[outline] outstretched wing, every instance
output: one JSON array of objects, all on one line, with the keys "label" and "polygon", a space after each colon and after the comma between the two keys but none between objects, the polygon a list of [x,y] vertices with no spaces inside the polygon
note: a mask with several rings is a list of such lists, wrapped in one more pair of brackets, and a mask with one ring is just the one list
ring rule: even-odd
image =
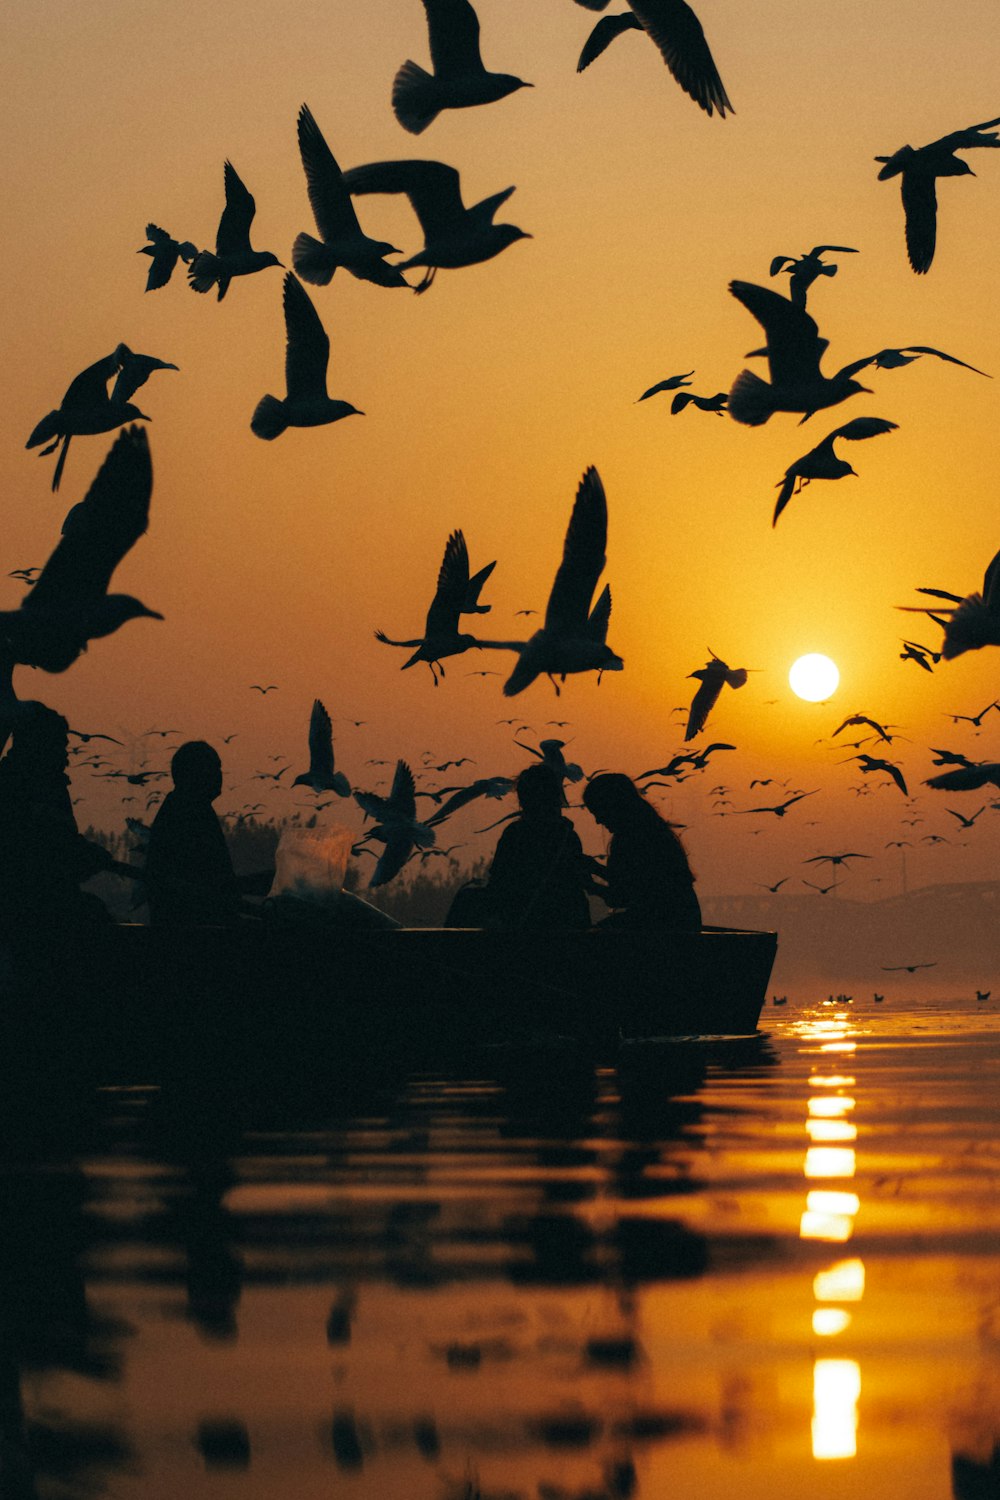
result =
[{"label": "outstretched wing", "polygon": [[451,75],[481,68],[478,16],[469,0],[423,0],[428,22],[430,51],[435,73],[442,76]]},{"label": "outstretched wing", "polygon": [[469,565],[467,547],[463,532],[457,529],[448,538],[438,576],[436,593],[427,614],[425,633],[427,637],[456,632],[460,613],[469,587]]},{"label": "outstretched wing", "polygon": [[430,160],[400,160],[372,163],[350,169],[343,174],[344,184],[352,194],[385,193],[403,193],[408,197],[426,238],[439,234],[443,227],[459,222],[465,214],[458,170],[446,164]]},{"label": "outstretched wing", "polygon": [[628,30],[644,31],[643,23],[629,10],[621,14],[605,16],[597,22],[583,46],[577,64],[577,73],[582,72],[607,49],[616,38]]},{"label": "outstretched wing", "polygon": [[315,699],[311,712],[308,737],[311,773],[332,778],[334,773],[334,758],[331,719],[321,700]]},{"label": "outstretched wing", "polygon": [[762,326],[767,336],[766,350],[772,380],[775,385],[795,387],[812,384],[817,378],[820,360],[829,342],[820,338],[817,324],[810,314],[773,290],[734,279],[728,289]]},{"label": "outstretched wing", "polygon": [[669,70],[682,89],[710,116],[715,109],[723,117],[733,110],[698,17],[685,0],[629,0],[632,10],[659,50]]},{"label": "outstretched wing", "polygon": [[586,629],[593,593],[606,562],[607,504],[603,486],[596,468],[591,466],[585,471],[578,488],[564,544],[563,556],[550,593],[545,618],[545,629],[560,632],[570,630],[583,633]]},{"label": "outstretched wing", "polygon": [[360,235],[360,226],[341,170],[307,105],[303,104],[300,109],[297,124],[298,140],[310,203],[318,230],[325,241],[332,242],[345,236]]},{"label": "outstretched wing", "polygon": [[152,484],[152,469],[146,430],[134,424],[123,431],[117,438],[83,501],[72,508],[63,523],[62,535],[37,580],[21,605],[26,610],[62,608],[75,602],[99,598],[105,594],[115,568],[147,528]]},{"label": "outstretched wing", "polygon": [[221,256],[236,254],[248,248],[251,223],[255,214],[255,200],[243,183],[231,162],[227,160],[224,167],[225,205],[219,224],[216,241],[217,254]]},{"label": "outstretched wing", "polygon": [[283,301],[286,330],[286,383],[288,396],[292,401],[326,394],[326,381],[329,353],[329,340],[313,304],[301,283],[290,271],[284,278]]}]

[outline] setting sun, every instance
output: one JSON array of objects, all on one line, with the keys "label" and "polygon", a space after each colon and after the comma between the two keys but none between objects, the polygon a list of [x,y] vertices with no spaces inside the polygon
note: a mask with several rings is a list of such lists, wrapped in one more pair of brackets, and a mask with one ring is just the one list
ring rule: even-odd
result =
[{"label": "setting sun", "polygon": [[837,666],[828,656],[812,653],[798,658],[789,670],[789,684],[798,697],[810,702],[819,702],[828,699],[839,686],[840,675]]}]

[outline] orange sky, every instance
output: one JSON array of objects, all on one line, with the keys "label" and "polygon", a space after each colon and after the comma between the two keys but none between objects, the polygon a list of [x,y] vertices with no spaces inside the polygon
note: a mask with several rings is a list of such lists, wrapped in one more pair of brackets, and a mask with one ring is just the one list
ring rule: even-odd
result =
[{"label": "orange sky", "polygon": [[[852,772],[820,738],[854,710],[900,725],[912,742],[894,746],[914,790],[931,771],[928,743],[997,759],[1000,716],[989,716],[979,737],[944,714],[977,712],[1000,688],[994,651],[972,653],[928,675],[897,659],[902,635],[934,643],[937,627],[893,612],[921,584],[971,591],[997,548],[997,383],[927,358],[900,371],[866,371],[875,392],[798,425],[779,414],[763,430],[636,396],[661,377],[692,368],[697,392],[727,390],[761,330],[726,291],[732,277],[768,284],[770,258],[830,241],[859,248],[810,293],[809,307],[831,345],[826,370],[886,346],[927,343],[1000,375],[993,247],[1000,242],[1000,153],[968,152],[976,177],[941,184],[937,259],[925,278],[908,269],[897,183],[878,184],[873,157],[1000,114],[1000,29],[993,0],[969,0],[957,15],[936,0],[849,0],[829,8],[788,0],[698,0],[697,8],[737,114],[708,120],[672,81],[646,37],[625,35],[581,77],[574,62],[595,18],[567,0],[478,0],[485,63],[536,85],[490,107],[444,114],[419,138],[404,133],[388,106],[392,76],[405,58],[429,62],[420,0],[241,7],[44,1],[6,17],[2,248],[7,368],[2,476],[7,569],[44,561],[68,507],[84,494],[112,439],[75,439],[59,495],[49,493],[52,465],[22,445],[77,372],[120,342],[180,365],[142,388],[156,472],[150,529],[115,577],[167,618],[130,624],[59,678],[20,669],[15,686],[56,706],[83,730],[176,725],[187,738],[239,734],[226,751],[229,808],[259,797],[248,777],[281,751],[303,769],[311,699],[367,725],[336,724],[338,764],[363,788],[382,775],[366,758],[474,756],[473,774],[515,773],[528,759],[497,720],[518,711],[540,736],[564,733],[583,768],[646,769],[680,748],[677,715],[709,650],[760,672],[720,700],[706,736],[739,745],[664,804],[690,828],[686,839],[705,891],[745,888],[803,868],[791,863],[822,850],[857,848],[879,856],[844,891],[880,895],[898,887],[901,794],[848,795]],[[440,274],[425,297],[337,277],[310,293],[332,340],[329,389],[367,415],[265,444],[250,433],[250,414],[265,391],[284,395],[280,270],[235,282],[224,303],[192,294],[182,278],[145,295],[144,226],[149,219],[202,245],[214,241],[228,156],[258,201],[253,240],[288,263],[295,234],[313,229],[294,129],[306,100],[342,167],[398,157],[430,157],[459,167],[467,202],[517,184],[500,216],[533,234],[488,264]],[[519,634],[518,608],[544,608],[578,480],[588,463],[598,466],[609,498],[610,642],[627,662],[623,674],[570,679],[559,701],[543,678],[509,706],[497,678],[465,675],[511,658],[454,658],[439,689],[371,634],[419,635],[448,531],[464,528],[474,569],[497,557],[481,634]],[[861,477],[807,489],[771,531],[774,486],[789,462],[856,415],[885,416],[900,429],[847,453]],[[925,845],[910,854],[910,884],[994,874],[997,814],[988,810],[963,847]],[[755,805],[754,775],[824,790],[788,819],[712,818],[708,787],[724,782],[736,807]],[[791,660],[815,649],[839,662],[843,686],[827,708],[798,703],[786,685]],[[406,201],[371,197],[358,200],[363,227],[413,253],[421,236]],[[76,777],[80,822],[120,823],[118,788]],[[945,805],[973,812],[985,798],[923,792],[915,832],[955,833]],[[511,804],[461,813],[441,841],[458,842]],[[279,790],[263,798],[279,817],[301,800]],[[260,680],[281,685],[265,701],[248,686]]]}]

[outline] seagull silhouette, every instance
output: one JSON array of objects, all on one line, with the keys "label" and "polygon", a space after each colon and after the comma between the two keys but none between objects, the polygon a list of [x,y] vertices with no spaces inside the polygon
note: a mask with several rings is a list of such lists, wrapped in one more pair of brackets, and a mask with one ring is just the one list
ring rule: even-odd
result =
[{"label": "seagull silhouette", "polygon": [[334,754],[331,719],[322,702],[316,698],[311,709],[308,737],[310,762],[308,770],[294,778],[292,786],[307,785],[315,792],[331,791],[343,798],[351,796],[351,788],[347,776],[334,770]]},{"label": "seagull silhouette", "polygon": [[250,685],[250,690],[255,690],[264,695],[273,690],[277,690],[278,685],[274,684],[263,685],[257,684]]},{"label": "seagull silhouette", "polygon": [[514,778],[502,776],[480,778],[465,787],[442,789],[440,795],[452,792],[451,796],[445,801],[428,821],[428,826],[435,826],[449,817],[456,811],[481,797],[486,797],[492,800],[501,800],[513,791],[515,783]]},{"label": "seagull silhouette", "polygon": [[660,381],[643,392],[641,396],[637,399],[637,403],[648,399],[654,395],[662,392],[675,391],[691,383],[689,378],[696,372],[692,371],[671,376]]},{"label": "seagull silhouette", "polygon": [[343,173],[307,105],[302,104],[297,121],[298,144],[310,202],[320,239],[303,232],[296,237],[292,252],[293,267],[302,279],[316,285],[327,285],[340,265],[357,278],[387,287],[407,287],[408,283],[397,268],[384,261],[385,255],[401,253],[392,244],[370,238],[362,230]]},{"label": "seagull silhouette", "polygon": [[809,792],[801,792],[792,795],[781,804],[770,806],[761,806],[749,809],[736,810],[741,814],[772,813],[780,818],[786,816],[789,808],[806,797],[817,794],[819,788]]},{"label": "seagull silhouette", "polygon": [[773,514],[772,526],[776,525],[778,519],[792,497],[814,479],[835,480],[849,475],[856,476],[856,472],[849,463],[837,457],[834,448],[836,440],[858,441],[897,430],[897,423],[875,417],[860,417],[852,420],[828,434],[817,446],[795,461],[786,469],[784,477],[778,484],[780,491]]},{"label": "seagull silhouette", "polygon": [[981,147],[996,149],[1000,144],[996,131],[989,128],[1000,124],[999,118],[953,132],[923,147],[915,148],[905,144],[890,156],[877,156],[875,160],[884,164],[878,175],[879,182],[900,175],[907,252],[910,265],[917,274],[926,274],[932,263],[936,246],[937,214],[936,178],[946,176],[975,175],[967,163],[954,153],[958,151]]},{"label": "seagull silhouette", "polygon": [[695,405],[700,410],[721,415],[728,409],[728,392],[719,392],[710,397],[703,397],[691,392],[679,391],[673,398],[671,404],[671,414],[677,414],[690,404]]},{"label": "seagull silhouette", "polygon": [[1000,787],[1000,762],[979,762],[961,766],[927,779],[924,784],[938,790],[974,790],[988,784]]},{"label": "seagull silhouette", "polygon": [[824,376],[818,367],[829,342],[819,336],[818,326],[810,314],[773,290],[743,281],[731,281],[729,290],[763,327],[767,337],[765,348],[752,351],[752,355],[767,355],[771,384],[744,368],[736,378],[729,394],[729,413],[735,420],[750,426],[762,425],[777,411],[801,413],[803,421],[817,411],[835,405],[857,393],[872,393],[852,377],[871,364],[879,368],[897,368],[927,354],[985,376],[985,372],[930,346],[908,346],[881,350],[845,365],[831,377]]},{"label": "seagull silhouette", "polygon": [[150,418],[130,402],[116,383],[114,395],[109,396],[108,383],[118,375],[121,368],[120,352],[126,348],[120,344],[113,353],[97,361],[78,375],[70,384],[58,408],[47,414],[35,427],[26,444],[28,450],[45,443],[40,456],[48,456],[62,443],[51,486],[53,492],[58,490],[72,436],[105,433],[128,422]]},{"label": "seagull silhouette", "polygon": [[790,276],[789,296],[796,307],[805,308],[808,290],[815,280],[822,276],[831,277],[837,273],[838,267],[824,262],[822,256],[826,253],[859,253],[854,248],[835,245],[818,245],[799,257],[780,255],[773,257],[768,271],[772,278],[782,272],[787,272]]},{"label": "seagull silhouette", "polygon": [[858,762],[861,772],[865,774],[881,771],[889,775],[903,793],[903,795],[909,796],[905,780],[902,773],[897,765],[884,759],[873,757],[864,753],[848,758]]},{"label": "seagull silhouette", "polygon": [[[645,32],[656,45],[669,71],[681,88],[710,116],[716,109],[721,117],[735,112],[727,94],[698,17],[685,0],[629,0],[630,10],[621,14],[603,17],[595,26],[585,44],[577,64],[577,71],[582,72],[620,35],[629,30]],[[610,0],[576,0],[589,11],[603,11]]]},{"label": "seagull silhouette", "polygon": [[434,684],[438,686],[438,674],[445,676],[441,660],[444,656],[457,655],[482,644],[475,636],[457,630],[461,613],[483,613],[488,607],[479,604],[479,593],[495,567],[495,560],[470,578],[468,552],[463,532],[459,529],[449,536],[438,575],[436,592],[427,613],[423,637],[406,640],[393,640],[380,630],[375,631],[376,640],[392,646],[418,649],[403,665],[403,671],[421,661],[428,663]]},{"label": "seagull silhouette", "polygon": [[282,265],[272,252],[253,250],[250,241],[250,231],[256,208],[255,201],[229,160],[224,163],[225,204],[217,230],[215,254],[203,250],[195,257],[188,270],[189,285],[198,293],[207,293],[217,285],[217,301],[223,300],[233,277],[252,274],[269,267]]},{"label": "seagull silhouette", "polygon": [[383,843],[384,848],[369,882],[369,887],[377,887],[390,881],[402,868],[415,848],[429,848],[436,844],[436,835],[433,828],[417,820],[414,778],[409,765],[401,758],[397,763],[389,798],[370,792],[354,792],[354,798],[367,816],[378,820],[375,826],[364,837]]},{"label": "seagull silhouette", "polygon": [[60,540],[18,610],[0,612],[0,660],[35,666],[49,672],[62,672],[75,662],[90,640],[114,633],[126,620],[139,617],[164,618],[131,595],[107,593],[114,569],[147,529],[153,472],[145,430],[132,425],[117,438],[83,500],[68,511]]},{"label": "seagull silhouette", "polygon": [[623,662],[606,643],[611,607],[611,588],[606,585],[591,609],[591,600],[606,561],[607,500],[597,468],[589,467],[580,481],[565,538],[562,559],[550,592],[543,626],[525,642],[497,641],[481,642],[485,647],[518,651],[519,660],[503,688],[506,696],[518,695],[542,673],[548,676],[559,695],[560,689],[555,677],[587,671],[623,670]]},{"label": "seagull silhouette", "polygon": [[941,653],[921,644],[904,639],[901,643],[905,648],[899,655],[900,661],[912,660],[923,669],[929,673],[933,674],[932,661],[935,665],[941,661]]},{"label": "seagull silhouette", "polygon": [[953,601],[952,605],[938,605],[932,609],[916,606],[899,607],[910,612],[922,612],[937,620],[944,628],[944,639],[940,655],[948,661],[968,651],[991,645],[1000,645],[1000,552],[996,552],[985,572],[982,593],[974,592],[963,598],[938,589],[922,588],[919,592]]},{"label": "seagull silhouette", "polygon": [[423,0],[428,25],[433,74],[408,59],[400,68],[393,81],[392,108],[399,123],[411,134],[421,134],[442,110],[469,107],[495,102],[523,87],[533,86],[514,75],[488,72],[483,65],[480,49],[478,15],[468,0]]},{"label": "seagull silhouette", "polygon": [[978,811],[969,817],[958,811],[946,808],[945,811],[950,815],[956,818],[960,827],[966,829],[972,828],[978,818],[986,809],[985,803]]},{"label": "seagull silhouette", "polygon": [[[856,713],[846,717],[830,737],[834,738],[848,727],[864,725],[873,729],[877,737],[887,743],[892,743],[893,736],[886,731],[896,726],[883,726],[869,717],[860,713]],[[859,740],[859,744],[864,742]]]},{"label": "seagull silhouette", "polygon": [[862,858],[869,859],[873,856],[857,852],[845,852],[837,854],[822,854],[805,859],[804,863],[824,862],[834,866],[846,866],[847,861],[854,858]]},{"label": "seagull silhouette", "polygon": [[438,161],[405,160],[374,163],[348,170],[343,178],[351,194],[406,194],[424,232],[424,248],[395,267],[401,273],[412,268],[425,268],[424,277],[413,289],[419,294],[429,289],[439,268],[459,268],[487,261],[518,240],[532,236],[514,225],[493,223],[496,212],[516,189],[509,187],[467,208],[462,201],[459,173],[456,169]]},{"label": "seagull silhouette", "polygon": [[195,245],[190,241],[178,242],[164,230],[150,222],[146,227],[147,244],[137,252],[151,257],[145,290],[149,292],[168,284],[179,259],[190,265],[199,253]]},{"label": "seagull silhouette", "polygon": [[275,439],[289,427],[313,427],[330,424],[352,414],[363,414],[349,402],[329,397],[327,393],[327,371],[329,355],[329,339],[306,291],[292,273],[286,273],[283,291],[283,302],[286,331],[286,398],[281,400],[270,394],[263,396],[255,408],[250,425],[256,436],[268,441]]},{"label": "seagull silhouette", "polygon": [[734,689],[742,687],[748,679],[748,668],[732,669],[710,649],[711,659],[705,667],[688,675],[701,683],[692,701],[684,738],[688,741],[700,733],[723,688],[727,684]]},{"label": "seagull silhouette", "polygon": [[937,961],[932,961],[920,963],[889,966],[883,965],[881,967],[883,971],[892,972],[905,972],[912,974],[918,970],[937,966]]}]

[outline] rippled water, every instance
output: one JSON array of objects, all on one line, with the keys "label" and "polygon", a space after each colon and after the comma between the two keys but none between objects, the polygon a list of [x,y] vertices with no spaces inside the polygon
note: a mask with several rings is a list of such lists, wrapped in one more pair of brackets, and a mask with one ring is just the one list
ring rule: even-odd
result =
[{"label": "rippled water", "polygon": [[307,1100],[246,1098],[233,1079],[189,1091],[111,1090],[86,1106],[50,1097],[9,1117],[0,1176],[0,1496],[232,1497],[236,1500],[337,1497],[715,1500],[877,1495],[923,1500],[1000,1495],[1000,1014],[989,1004],[858,1003],[849,1006],[767,1007],[758,1038],[626,1049],[613,1068],[561,1050],[480,1053],[456,1075],[429,1076],[332,1060],[328,1086]]}]

